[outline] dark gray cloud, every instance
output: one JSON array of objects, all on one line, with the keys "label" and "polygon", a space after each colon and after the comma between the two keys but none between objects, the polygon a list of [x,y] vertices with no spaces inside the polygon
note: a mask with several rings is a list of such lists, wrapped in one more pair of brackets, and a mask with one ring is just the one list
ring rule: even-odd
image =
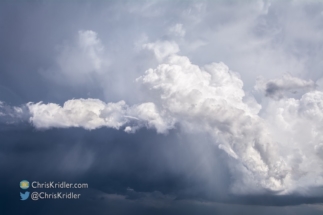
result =
[{"label": "dark gray cloud", "polygon": [[[46,213],[51,214],[63,207],[65,211],[77,211],[82,214],[86,211],[96,211],[98,215],[107,208],[122,212],[123,214],[132,213],[149,213],[153,211],[160,213],[177,213],[185,213],[186,209],[190,207],[211,212],[219,210],[219,214],[234,211],[239,207],[246,211],[259,210],[260,204],[266,212],[278,210],[283,214],[285,210],[298,211],[291,205],[323,203],[322,197],[304,197],[296,195],[280,196],[267,195],[253,196],[235,196],[229,193],[230,174],[222,161],[224,156],[228,156],[221,150],[215,149],[206,135],[184,137],[179,133],[171,132],[168,136],[156,134],[154,131],[142,130],[134,134],[124,135],[123,132],[105,128],[92,131],[85,131],[81,129],[56,129],[40,132],[27,125],[19,128],[15,127],[1,132],[1,172],[11,177],[2,177],[0,182],[3,190],[2,209],[7,214],[16,212],[28,214],[32,209],[36,214]],[[23,178],[32,181],[53,181],[85,182],[89,184],[89,190],[81,190],[82,198],[79,202],[75,201],[69,203],[63,200],[55,201],[32,202],[22,205],[17,195],[20,190],[18,184]],[[316,209],[306,206],[302,206],[304,211],[311,211],[315,214]],[[282,207],[274,210],[265,206],[278,206]]]}]

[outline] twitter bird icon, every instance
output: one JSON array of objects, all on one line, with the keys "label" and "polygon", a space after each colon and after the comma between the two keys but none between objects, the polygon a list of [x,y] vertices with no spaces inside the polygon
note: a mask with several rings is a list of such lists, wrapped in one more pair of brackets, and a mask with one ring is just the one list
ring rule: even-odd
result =
[{"label": "twitter bird icon", "polygon": [[21,200],[27,200],[29,197],[30,192],[26,191],[25,193],[21,193],[20,191],[20,194]]}]

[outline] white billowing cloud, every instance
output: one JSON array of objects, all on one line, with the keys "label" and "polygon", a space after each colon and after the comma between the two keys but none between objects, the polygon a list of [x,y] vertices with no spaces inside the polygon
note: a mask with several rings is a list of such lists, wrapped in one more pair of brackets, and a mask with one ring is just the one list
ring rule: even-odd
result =
[{"label": "white billowing cloud", "polygon": [[[36,128],[43,129],[53,128],[82,127],[90,130],[102,127],[108,127],[118,129],[123,126],[128,125],[124,131],[130,132],[135,131],[138,127],[146,126],[149,128],[156,128],[157,132],[163,133],[172,128],[173,124],[173,121],[160,114],[153,103],[144,103],[140,105],[130,107],[123,101],[115,103],[104,103],[103,101],[96,99],[73,99],[65,102],[63,106],[52,103],[47,104],[39,103],[28,103],[27,105],[31,114],[30,121]],[[134,127],[130,125],[134,123]]]},{"label": "white billowing cloud", "polygon": [[170,27],[169,29],[169,33],[179,37],[184,37],[186,33],[185,29],[183,28],[183,24],[179,23],[175,24],[175,25]]},{"label": "white billowing cloud", "polygon": [[[173,54],[162,64],[148,71],[136,81],[143,83],[150,90],[158,93],[152,100],[157,104],[189,132],[193,130],[207,132],[213,136],[215,144],[233,158],[228,161],[234,180],[231,189],[236,194],[256,193],[270,191],[282,194],[297,192],[308,195],[307,188],[323,185],[323,164],[322,159],[323,145],[323,91],[314,91],[315,85],[313,81],[308,81],[287,75],[280,79],[258,82],[258,88],[282,100],[270,100],[268,106],[263,107],[250,95],[246,95],[243,89],[243,83],[237,73],[233,72],[223,63],[213,63],[202,67],[192,64],[188,58]],[[287,92],[297,90],[305,93],[300,99],[283,97]],[[261,108],[263,109],[262,114],[258,115]]]},{"label": "white billowing cloud", "polygon": [[173,41],[158,41],[154,43],[149,43],[143,44],[143,48],[148,50],[152,50],[156,57],[158,61],[162,61],[167,57],[178,52],[179,52],[179,48],[177,44]]},{"label": "white billowing cloud", "polygon": [[296,192],[306,193],[308,188],[318,186],[322,186],[323,182],[323,157],[322,153],[323,139],[323,91],[312,91],[305,94],[299,99],[289,98],[285,98],[278,101],[271,100],[262,115],[268,128],[279,145],[280,152],[289,167],[289,172],[286,181],[289,181],[290,186],[289,189]]},{"label": "white billowing cloud", "polygon": [[292,94],[297,94],[312,90],[315,88],[315,83],[311,80],[307,81],[287,74],[282,77],[283,78],[278,79],[264,80],[262,77],[258,78],[255,88],[255,89],[260,91],[262,92],[267,96],[276,99],[280,99],[285,96]]},{"label": "white billowing cloud", "polygon": [[[87,129],[93,129],[104,126],[112,127],[117,129],[125,123],[125,119],[124,119],[119,116],[123,116],[126,108],[124,102],[106,104],[100,100],[94,99],[81,99],[77,100],[72,100],[66,101],[62,107],[57,104],[51,103],[47,104],[37,103],[35,104],[31,103],[27,104],[32,115],[30,119],[36,128],[66,127],[83,127]],[[100,115],[102,111],[104,114]],[[105,117],[101,116],[104,115]]]},{"label": "white billowing cloud", "polygon": [[249,107],[243,100],[245,94],[242,88],[243,84],[237,73],[230,71],[228,67],[222,63],[212,63],[201,68],[191,63],[187,57],[171,55],[166,63],[160,65],[155,69],[151,69],[147,70],[145,75],[137,79],[137,80],[145,85],[150,89],[159,92],[160,96],[155,98],[155,102],[159,104],[179,123],[188,130],[197,130],[210,133],[214,138],[214,142],[229,155],[235,159],[229,162],[241,164],[239,173],[235,169],[236,181],[232,188],[233,192],[237,193],[260,192],[266,189],[277,191],[284,189],[284,185],[282,181],[286,175],[286,172],[283,160],[279,156],[274,153],[274,145],[260,117],[256,115],[253,107]]}]

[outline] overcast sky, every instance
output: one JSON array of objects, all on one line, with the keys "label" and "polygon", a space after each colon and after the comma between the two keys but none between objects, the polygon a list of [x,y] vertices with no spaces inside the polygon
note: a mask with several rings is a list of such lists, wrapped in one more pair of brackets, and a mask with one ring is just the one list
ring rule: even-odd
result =
[{"label": "overcast sky", "polygon": [[[323,7],[323,1],[140,1],[1,1],[0,6],[0,179],[1,200],[0,214],[63,214],[104,214],[322,214],[323,208]],[[18,184],[23,179],[31,181],[60,181],[88,183],[90,188],[82,191],[82,199],[75,200],[20,201]]]}]

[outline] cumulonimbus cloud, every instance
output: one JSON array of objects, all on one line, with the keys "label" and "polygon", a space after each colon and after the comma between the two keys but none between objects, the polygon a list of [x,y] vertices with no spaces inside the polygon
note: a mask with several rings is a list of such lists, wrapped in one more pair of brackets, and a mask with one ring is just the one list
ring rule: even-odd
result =
[{"label": "cumulonimbus cloud", "polygon": [[[86,129],[95,129],[101,127],[108,127],[118,129],[123,128],[127,132],[132,132],[141,127],[155,128],[159,133],[165,133],[177,123],[187,132],[206,132],[213,137],[214,144],[228,154],[227,162],[233,176],[231,191],[236,194],[259,193],[270,191],[281,194],[290,193],[303,188],[323,185],[323,170],[322,166],[323,138],[322,134],[323,124],[323,92],[313,90],[313,83],[295,77],[285,76],[281,79],[258,83],[258,87],[266,92],[274,84],[277,90],[269,90],[270,96],[275,96],[292,89],[307,89],[300,98],[279,97],[281,100],[271,100],[267,106],[263,107],[255,102],[245,102],[246,94],[243,89],[243,83],[238,73],[232,71],[223,63],[213,63],[200,67],[191,63],[187,57],[175,54],[179,51],[172,42],[166,43],[158,42],[149,44],[144,47],[153,51],[161,64],[155,68],[148,69],[141,77],[137,78],[137,83],[141,84],[148,90],[153,92],[149,102],[130,106],[123,101],[115,103],[106,103],[97,99],[77,99],[69,100],[61,106],[57,104],[29,103],[27,105],[30,115],[30,122],[37,128],[41,129],[75,127],[82,127]],[[257,112],[262,108],[261,115]]]},{"label": "cumulonimbus cloud", "polygon": [[[293,89],[300,90],[300,99],[288,98],[286,93],[280,100],[272,100],[268,106],[262,107],[254,101],[253,103],[245,102],[245,93],[243,89],[243,83],[237,73],[233,72],[223,63],[213,63],[202,67],[192,64],[187,57],[170,54],[164,62],[156,68],[147,70],[145,74],[136,80],[159,95],[153,98],[154,102],[162,108],[189,132],[191,130],[207,132],[213,136],[215,144],[234,159],[227,159],[234,178],[231,189],[233,193],[240,194],[270,191],[282,194],[297,192],[304,194],[307,192],[306,187],[323,186],[322,137],[323,123],[323,92],[316,90],[314,82],[306,81],[296,77],[285,76],[281,79],[268,81],[265,86],[272,82],[277,87],[278,91],[272,92],[272,96]],[[264,109],[260,115],[255,111],[255,107]]]},{"label": "cumulonimbus cloud", "polygon": [[145,85],[150,89],[159,92],[160,96],[156,98],[155,103],[160,103],[163,108],[184,127],[188,130],[195,130],[209,133],[213,136],[215,144],[228,153],[233,159],[229,160],[230,163],[236,163],[232,166],[239,166],[239,168],[231,168],[237,178],[232,187],[232,191],[236,193],[261,192],[262,189],[266,189],[280,191],[284,189],[284,185],[281,181],[286,175],[287,170],[284,162],[275,152],[273,141],[267,131],[261,118],[255,114],[249,106],[243,102],[245,94],[242,88],[243,84],[237,73],[230,71],[228,67],[222,63],[214,63],[201,68],[191,63],[187,57],[175,55],[171,55],[165,63],[160,65],[155,69],[151,69],[147,70],[145,75],[137,79],[137,80]]}]

